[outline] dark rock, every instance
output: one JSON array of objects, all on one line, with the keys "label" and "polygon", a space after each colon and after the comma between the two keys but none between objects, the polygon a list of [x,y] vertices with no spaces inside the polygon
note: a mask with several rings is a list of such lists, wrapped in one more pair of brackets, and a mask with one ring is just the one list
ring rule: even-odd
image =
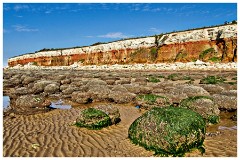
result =
[{"label": "dark rock", "polygon": [[19,97],[18,97],[15,102],[14,108],[17,109],[17,108],[22,109],[35,108],[39,109],[49,107],[51,104],[51,102],[47,100],[43,97],[39,95],[24,95]]},{"label": "dark rock", "polygon": [[211,94],[216,94],[221,93],[224,89],[224,88],[218,85],[209,84],[207,85],[201,85],[201,87]]},{"label": "dark rock", "polygon": [[79,91],[79,88],[77,87],[70,86],[64,90],[62,90],[62,93],[65,95],[69,95],[76,91]]},{"label": "dark rock", "polygon": [[219,94],[229,96],[233,96],[237,97],[237,90],[231,90],[227,91],[224,91]]},{"label": "dark rock", "polygon": [[129,78],[121,78],[120,80],[116,80],[115,83],[116,85],[121,84],[130,84],[131,83],[131,79]]},{"label": "dark rock", "polygon": [[231,118],[233,121],[237,121],[237,114],[236,114],[231,117]]},{"label": "dark rock", "polygon": [[97,101],[103,101],[107,100],[109,96],[108,96],[111,92],[111,90],[107,87],[109,86],[101,85],[95,85],[94,87],[92,86],[89,90],[88,92],[92,99],[92,100],[96,102]]},{"label": "dark rock", "polygon": [[52,94],[60,91],[60,85],[55,83],[51,84],[49,84],[44,88],[44,92],[47,93]]},{"label": "dark rock", "polygon": [[237,108],[237,97],[235,96],[229,96],[218,94],[214,94],[212,97],[214,101],[218,106],[219,109],[226,110],[230,111],[238,109]]},{"label": "dark rock", "polygon": [[72,100],[78,103],[82,104],[91,103],[92,102],[91,95],[89,93],[85,92],[75,91],[77,92],[73,92],[72,95]]},{"label": "dark rock", "polygon": [[106,113],[110,118],[112,124],[118,124],[116,123],[120,122],[120,114],[118,108],[113,106],[114,105],[98,105],[94,107],[94,108],[102,111]]},{"label": "dark rock", "polygon": [[124,92],[128,92],[128,91],[124,86],[120,85],[115,85],[112,89],[112,91]]},{"label": "dark rock", "polygon": [[25,87],[19,87],[21,88],[17,88],[14,93],[14,94],[18,96],[21,95],[25,95],[29,93],[29,89],[28,89]]},{"label": "dark rock", "polygon": [[23,81],[22,80],[22,84],[25,84],[26,85],[32,82],[36,81],[36,78],[32,77],[25,77]]},{"label": "dark rock", "polygon": [[116,103],[126,103],[133,102],[136,97],[136,95],[127,91],[128,92],[115,91],[111,91],[111,93],[109,95],[109,99],[115,102]]},{"label": "dark rock", "polygon": [[182,85],[178,87],[177,88],[183,92],[181,93],[185,93],[188,97],[201,96],[210,96],[210,94],[204,89],[202,87],[190,85]]},{"label": "dark rock", "polygon": [[48,85],[54,83],[52,81],[42,80],[37,82],[36,82],[33,87],[32,90],[33,93],[37,94],[43,92],[45,87]]},{"label": "dark rock", "polygon": [[71,79],[63,79],[62,81],[61,79],[61,84],[70,84],[71,83]]}]

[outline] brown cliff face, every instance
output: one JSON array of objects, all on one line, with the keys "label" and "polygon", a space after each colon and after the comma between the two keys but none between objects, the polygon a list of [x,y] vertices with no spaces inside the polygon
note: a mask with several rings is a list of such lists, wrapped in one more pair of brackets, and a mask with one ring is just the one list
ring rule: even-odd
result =
[{"label": "brown cliff face", "polygon": [[158,49],[158,56],[156,60],[156,62],[190,62],[199,59],[206,62],[236,62],[237,60],[237,56],[236,52],[237,48],[237,39],[225,38],[225,39],[206,41],[188,42],[171,44],[167,45],[164,45]]},{"label": "brown cliff face", "polygon": [[160,47],[156,47],[133,49],[126,49],[114,50],[106,52],[99,52],[88,54],[78,54],[48,57],[28,58],[21,60],[15,61],[10,63],[9,66],[15,66],[16,64],[20,64],[24,65],[30,62],[33,62],[38,65],[45,66],[65,66],[73,64],[75,62],[81,62],[85,65],[89,65],[116,64],[122,64],[145,63],[160,63],[189,62],[199,59],[206,62],[237,62],[237,38],[225,38],[223,39],[208,41],[200,41],[179,43],[164,45]]},{"label": "brown cliff face", "polygon": [[117,41],[103,44],[99,44],[90,46],[65,49],[55,49],[49,50],[47,49],[38,51],[33,54],[27,54],[15,57],[9,59],[8,64],[10,66],[14,66],[18,64],[24,65],[30,62],[36,65],[47,66],[66,66],[74,64],[75,62],[80,63],[80,62],[84,65],[122,64],[147,63],[164,63],[185,62],[189,62],[199,60],[207,62],[237,62],[237,24],[224,25],[176,32],[141,38],[136,38]]}]

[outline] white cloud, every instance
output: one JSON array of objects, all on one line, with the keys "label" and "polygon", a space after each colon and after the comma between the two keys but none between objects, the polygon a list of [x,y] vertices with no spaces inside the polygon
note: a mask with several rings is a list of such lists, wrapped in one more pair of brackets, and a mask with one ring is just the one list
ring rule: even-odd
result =
[{"label": "white cloud", "polygon": [[29,9],[29,6],[27,5],[15,5],[13,9],[16,11],[18,11],[22,9]]},{"label": "white cloud", "polygon": [[127,38],[133,36],[131,35],[124,35],[123,33],[119,32],[115,32],[113,33],[108,33],[105,35],[100,35],[97,37],[108,38],[114,38],[112,39],[117,38]]},{"label": "white cloud", "polygon": [[161,32],[161,30],[153,27],[149,29],[150,32],[159,33]]},{"label": "white cloud", "polygon": [[86,38],[93,38],[95,36],[89,36],[91,35],[87,36],[83,36]]},{"label": "white cloud", "polygon": [[16,30],[14,31],[23,32],[33,32],[40,31],[38,29],[30,28],[26,27],[28,26],[18,25],[13,25],[12,27]]}]

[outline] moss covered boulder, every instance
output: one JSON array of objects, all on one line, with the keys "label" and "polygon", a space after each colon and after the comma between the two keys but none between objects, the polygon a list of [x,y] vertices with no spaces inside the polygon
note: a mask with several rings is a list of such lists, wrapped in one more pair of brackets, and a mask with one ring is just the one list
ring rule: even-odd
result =
[{"label": "moss covered boulder", "polygon": [[181,101],[179,106],[183,108],[186,108],[194,111],[198,113],[203,116],[204,119],[209,123],[210,123],[214,124],[219,122],[219,117],[220,111],[218,108],[217,104],[215,104],[211,97],[205,96],[193,96],[195,97],[190,97],[185,99]]},{"label": "moss covered boulder", "polygon": [[149,109],[150,109],[156,106],[162,107],[170,105],[170,102],[168,98],[164,96],[152,94],[140,94],[142,95],[138,95],[136,99],[135,104],[142,107],[142,108]]},{"label": "moss covered boulder", "polygon": [[130,127],[128,132],[130,140],[135,144],[142,146],[148,150],[152,150],[155,151],[155,154],[163,156],[184,156],[185,153],[190,151],[195,148],[199,149],[204,154],[203,142],[205,138],[206,124],[204,120],[201,115],[188,109],[182,108],[169,107],[167,108],[154,108],[144,114],[133,122]]},{"label": "moss covered boulder", "polygon": [[76,121],[76,126],[80,127],[84,127],[90,129],[101,129],[108,126],[112,124],[109,115],[102,111],[94,108],[90,108],[83,110],[78,117]]}]

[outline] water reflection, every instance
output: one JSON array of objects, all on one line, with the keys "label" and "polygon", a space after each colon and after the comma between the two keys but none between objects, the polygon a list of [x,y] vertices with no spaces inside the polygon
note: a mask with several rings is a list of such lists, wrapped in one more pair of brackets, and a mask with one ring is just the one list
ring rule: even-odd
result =
[{"label": "water reflection", "polygon": [[9,96],[3,96],[3,109],[5,109],[9,107],[10,105],[10,100]]},{"label": "water reflection", "polygon": [[50,107],[49,105],[50,108],[61,109],[70,109],[71,107],[71,105],[65,104],[63,100],[62,102],[61,98],[60,100],[54,101],[52,101]]}]

